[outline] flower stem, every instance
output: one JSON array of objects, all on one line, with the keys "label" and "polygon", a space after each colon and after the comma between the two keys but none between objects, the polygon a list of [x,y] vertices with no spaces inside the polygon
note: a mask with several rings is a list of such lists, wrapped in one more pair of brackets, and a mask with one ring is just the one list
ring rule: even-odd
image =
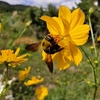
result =
[{"label": "flower stem", "polygon": [[95,68],[91,61],[91,60],[85,51],[82,47],[80,47],[81,49],[82,50],[89,61],[92,67],[92,69]]},{"label": "flower stem", "polygon": [[[25,32],[27,29],[27,27],[25,27],[18,37],[16,39],[20,38]],[[11,46],[10,48],[13,48],[13,42]]]},{"label": "flower stem", "polygon": [[20,38],[24,33],[27,29],[27,28],[26,26],[17,38]]},{"label": "flower stem", "polygon": [[96,96],[97,86],[96,73],[95,67],[94,69],[92,66],[92,71],[94,83],[92,93],[92,100],[95,100]]},{"label": "flower stem", "polygon": [[95,100],[96,96],[97,88],[97,81],[96,77],[97,79],[96,74],[96,69],[94,65],[93,66],[92,62],[89,57],[85,51],[82,47],[80,47],[89,61],[90,61],[90,63],[92,70],[93,82],[93,86],[92,95],[92,99],[90,100]]},{"label": "flower stem", "polygon": [[[96,69],[97,66],[93,67],[92,68],[93,82],[94,82],[93,85],[92,96],[92,100],[95,100],[96,96],[97,88],[97,82]],[[91,18],[91,14],[93,13],[93,9],[91,8],[90,7],[89,13],[89,17],[88,18],[91,32],[92,41],[94,49],[95,55],[96,59],[97,57],[97,52],[95,44],[94,36],[92,27]]]},{"label": "flower stem", "polygon": [[6,65],[6,69],[5,72],[6,70],[4,77],[5,75],[5,80],[6,78],[4,86],[0,94],[0,100],[6,95],[7,91],[6,87],[7,89],[8,77],[8,66],[9,65],[5,64]]},{"label": "flower stem", "polygon": [[93,32],[91,21],[91,17],[90,19],[91,15],[90,13],[89,15],[89,19],[88,17],[89,23],[89,24],[91,32],[92,41],[95,52],[95,57],[97,57],[97,52],[96,48],[95,43]]}]

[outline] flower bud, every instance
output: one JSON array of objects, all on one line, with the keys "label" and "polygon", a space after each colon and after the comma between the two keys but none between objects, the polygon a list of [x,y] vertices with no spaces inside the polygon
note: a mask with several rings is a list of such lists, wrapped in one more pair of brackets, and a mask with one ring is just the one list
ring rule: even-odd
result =
[{"label": "flower bud", "polygon": [[91,15],[94,11],[95,10],[91,7],[90,6],[89,12]]},{"label": "flower bud", "polygon": [[26,24],[27,27],[30,26],[30,25],[32,22],[33,21],[28,21]]}]

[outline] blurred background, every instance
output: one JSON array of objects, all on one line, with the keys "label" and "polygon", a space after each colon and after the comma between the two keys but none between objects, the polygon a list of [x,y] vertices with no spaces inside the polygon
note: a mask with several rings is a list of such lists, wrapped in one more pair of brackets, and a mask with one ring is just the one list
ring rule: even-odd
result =
[{"label": "blurred background", "polygon": [[[82,63],[78,66],[80,67],[75,67],[75,65],[71,64],[70,69],[69,67],[66,71],[62,71],[60,72],[54,65],[54,72],[51,74],[48,69],[46,65],[42,60],[41,51],[41,49],[34,53],[26,51],[25,48],[26,44],[29,44],[40,41],[45,37],[45,35],[49,33],[46,26],[45,22],[40,19],[41,16],[46,15],[53,16],[57,16],[58,12],[59,6],[62,5],[68,6],[71,10],[72,11],[76,8],[81,8],[85,14],[86,18],[84,22],[88,24],[88,12],[91,7],[92,7],[94,11],[91,17],[92,25],[95,38],[95,42],[100,33],[100,0],[0,0],[0,23],[2,24],[2,28],[0,32],[0,49],[15,49],[20,46],[21,48],[20,54],[27,53],[27,52],[31,54],[28,61],[21,65],[21,67],[17,67],[17,70],[22,69],[30,65],[32,69],[31,70],[31,74],[30,76],[34,75],[40,77],[40,76],[45,78],[44,84],[48,87],[50,91],[48,96],[47,96],[45,100],[85,100],[90,98],[91,96],[91,91],[90,87],[87,83],[86,77],[91,77],[91,71],[88,64],[87,63],[86,64],[87,60],[84,56]],[[92,42],[91,41],[91,34],[88,41],[83,47],[89,55],[91,55],[89,50],[87,47],[91,46]],[[28,27],[26,22],[30,22],[28,21],[32,21],[30,25]],[[99,99],[100,91],[98,91],[97,96]],[[0,73],[2,72],[3,68],[0,68]],[[33,96],[29,94],[25,95],[28,96],[32,97]],[[23,35],[21,37],[20,34],[24,31]],[[13,76],[13,69],[10,74]],[[33,98],[32,98],[28,100],[37,100]]]}]

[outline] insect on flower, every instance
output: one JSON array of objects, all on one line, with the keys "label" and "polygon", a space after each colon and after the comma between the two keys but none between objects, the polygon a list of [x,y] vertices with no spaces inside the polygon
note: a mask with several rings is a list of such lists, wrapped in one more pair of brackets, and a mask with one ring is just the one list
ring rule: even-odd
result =
[{"label": "insect on flower", "polygon": [[61,51],[63,48],[62,48],[58,45],[58,41],[56,40],[57,39],[52,36],[50,35],[52,34],[50,34],[46,35],[46,36],[41,42],[30,44],[25,47],[26,50],[34,52],[38,50],[39,46],[41,45],[45,53],[47,54],[46,59],[45,61],[47,65],[50,72],[52,73],[53,71],[53,63],[51,55],[56,53],[57,52]]}]

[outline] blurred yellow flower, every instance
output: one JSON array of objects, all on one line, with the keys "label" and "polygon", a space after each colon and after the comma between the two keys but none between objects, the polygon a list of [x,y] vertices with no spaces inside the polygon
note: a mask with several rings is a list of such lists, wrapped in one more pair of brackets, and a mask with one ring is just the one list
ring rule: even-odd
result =
[{"label": "blurred yellow flower", "polygon": [[97,41],[100,41],[100,34],[97,39]]},{"label": "blurred yellow flower", "polygon": [[88,81],[85,83],[89,84],[92,82]]},{"label": "blurred yellow flower", "polygon": [[2,24],[0,22],[0,33],[2,29]]},{"label": "blurred yellow flower", "polygon": [[41,83],[44,79],[45,78],[37,79],[36,76],[33,76],[31,80],[29,80],[26,82],[23,83],[27,86],[38,84]]},{"label": "blurred yellow flower", "polygon": [[19,80],[22,81],[26,78],[28,77],[31,67],[29,65],[28,68],[23,69],[25,70],[20,70],[19,73]]},{"label": "blurred yellow flower", "polygon": [[86,73],[88,72],[83,72],[84,75],[88,74]]},{"label": "blurred yellow flower", "polygon": [[44,86],[39,86],[41,87],[37,87],[35,93],[38,99],[39,100],[44,100],[44,99],[48,94],[48,88]]},{"label": "blurred yellow flower", "polygon": [[90,49],[93,50],[94,48],[94,46],[90,46]]},{"label": "blurred yellow flower", "polygon": [[15,51],[15,54],[14,51],[9,49],[10,50],[1,50],[0,53],[1,53],[0,56],[0,64],[6,62],[7,62],[8,66],[16,67],[16,65],[19,65],[24,62],[28,60],[27,58],[23,58],[27,56],[27,54],[23,54],[23,55],[17,57],[18,54],[20,50],[20,48],[16,48],[18,49]]},{"label": "blurred yellow flower", "polygon": [[[81,52],[78,48],[77,46],[78,46],[82,45],[86,43],[88,39],[89,29],[90,31],[89,25],[85,24],[84,23],[85,19],[85,15],[81,10],[80,8],[79,8],[75,10],[71,13],[70,9],[68,7],[64,6],[60,6],[59,13],[58,12],[58,17],[54,17],[44,16],[41,17],[42,20],[46,21],[47,27],[50,33],[50,34],[54,39],[58,45],[62,48],[64,48],[64,49],[54,54],[52,54],[52,58],[57,62],[57,65],[60,70],[64,70],[69,67],[71,62],[75,62],[73,63],[78,66],[78,65],[81,61],[82,60],[82,56]],[[42,56],[43,54],[43,60],[46,60],[47,55],[43,50]]]}]

